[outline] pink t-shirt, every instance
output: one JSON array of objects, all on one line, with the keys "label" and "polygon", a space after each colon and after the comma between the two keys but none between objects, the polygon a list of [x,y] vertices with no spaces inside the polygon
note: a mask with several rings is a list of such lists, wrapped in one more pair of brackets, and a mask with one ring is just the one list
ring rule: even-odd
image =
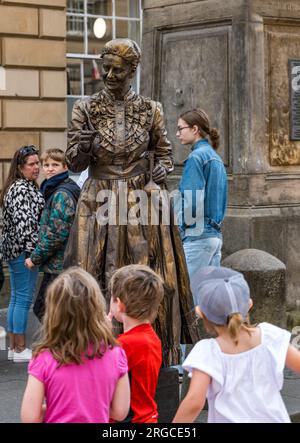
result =
[{"label": "pink t-shirt", "polygon": [[125,353],[120,346],[116,346],[106,351],[102,358],[85,359],[83,364],[78,365],[74,364],[65,365],[58,367],[58,363],[53,357],[50,351],[43,351],[30,361],[28,368],[28,373],[44,383],[47,408],[44,418],[44,422],[49,423],[105,423],[109,422],[109,416],[110,406],[117,382],[128,371],[127,360]]}]

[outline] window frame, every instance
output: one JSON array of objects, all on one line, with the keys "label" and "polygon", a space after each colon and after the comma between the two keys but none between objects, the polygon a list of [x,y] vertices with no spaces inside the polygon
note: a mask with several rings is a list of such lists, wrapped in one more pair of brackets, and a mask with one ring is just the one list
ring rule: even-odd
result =
[{"label": "window frame", "polygon": [[[67,94],[67,98],[74,99],[78,99],[88,97],[88,95],[84,94],[85,79],[84,74],[84,62],[87,60],[99,60],[99,55],[89,54],[88,51],[88,39],[89,35],[88,30],[88,19],[92,18],[93,19],[101,18],[113,21],[112,22],[112,38],[116,39],[116,24],[117,20],[129,22],[137,22],[140,24],[139,35],[139,45],[142,40],[142,27],[143,19],[142,0],[138,0],[138,17],[125,17],[116,15],[116,0],[110,0],[112,3],[112,15],[92,14],[88,13],[88,0],[83,0],[83,12],[66,12],[67,19],[68,21],[68,17],[78,17],[83,18],[83,35],[84,53],[66,53],[67,63],[69,59],[74,59],[78,60],[80,67],[80,95]],[[139,93],[140,85],[140,67],[138,67],[136,77],[137,93]],[[68,31],[67,33],[67,41],[68,39]]]}]

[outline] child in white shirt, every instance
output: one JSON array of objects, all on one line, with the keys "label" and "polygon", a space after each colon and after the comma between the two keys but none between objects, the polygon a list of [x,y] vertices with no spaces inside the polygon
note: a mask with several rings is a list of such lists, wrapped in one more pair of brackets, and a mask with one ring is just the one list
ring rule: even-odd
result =
[{"label": "child in white shirt", "polygon": [[198,342],[183,363],[183,368],[187,370],[191,379],[189,391],[179,407],[174,419],[175,423],[193,422],[202,410],[206,396],[208,401],[208,423],[249,423],[268,422],[272,423],[291,422],[280,393],[283,385],[283,371],[285,366],[294,371],[300,371],[300,352],[290,344],[290,332],[268,323],[261,323],[255,327],[246,322],[247,313],[253,304],[249,294],[249,287],[242,274],[228,268],[211,266],[200,269],[191,281],[193,296],[197,301],[196,312],[203,318],[206,329],[216,335],[216,339],[205,339]]}]

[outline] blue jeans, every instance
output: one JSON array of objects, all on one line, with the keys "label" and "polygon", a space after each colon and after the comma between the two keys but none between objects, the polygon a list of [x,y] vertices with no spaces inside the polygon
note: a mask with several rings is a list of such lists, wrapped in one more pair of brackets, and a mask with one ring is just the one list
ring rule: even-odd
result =
[{"label": "blue jeans", "polygon": [[[195,272],[202,267],[211,266],[220,266],[221,261],[221,257],[222,239],[215,237],[210,237],[191,241],[184,241],[183,244],[188,271],[190,280]],[[181,345],[182,353],[182,363],[187,356],[186,353],[186,345]],[[193,304],[196,304],[195,299]]]},{"label": "blue jeans", "polygon": [[32,301],[38,275],[38,268],[33,268],[33,270],[29,270],[24,266],[25,258],[25,254],[22,254],[14,259],[8,261],[8,266],[10,275],[11,297],[8,309],[8,332],[16,334],[25,334],[27,326],[28,314]]},{"label": "blue jeans", "polygon": [[222,239],[215,237],[208,237],[208,238],[193,240],[195,241],[184,241],[183,244],[189,276],[191,280],[194,273],[199,269],[206,266],[220,266],[221,258]]}]

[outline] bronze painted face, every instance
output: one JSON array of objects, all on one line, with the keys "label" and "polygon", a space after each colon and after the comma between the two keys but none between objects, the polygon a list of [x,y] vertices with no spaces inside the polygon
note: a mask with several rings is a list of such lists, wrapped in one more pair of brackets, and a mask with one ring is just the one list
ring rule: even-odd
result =
[{"label": "bronze painted face", "polygon": [[129,90],[130,84],[134,74],[131,64],[127,63],[124,59],[116,55],[106,54],[103,58],[102,73],[103,71],[103,80],[106,87],[109,91],[116,95],[125,95],[128,90]]}]

